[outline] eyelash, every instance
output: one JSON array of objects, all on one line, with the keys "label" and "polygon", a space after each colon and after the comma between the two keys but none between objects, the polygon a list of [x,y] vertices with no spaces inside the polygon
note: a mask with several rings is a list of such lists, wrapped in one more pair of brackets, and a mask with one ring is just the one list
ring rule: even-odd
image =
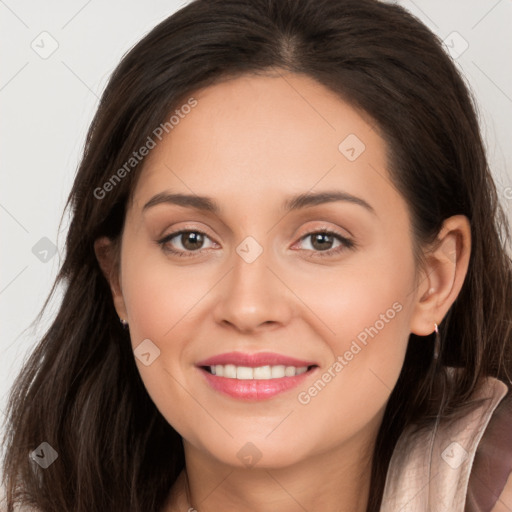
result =
[{"label": "eyelash", "polygon": [[[315,257],[333,257],[346,250],[353,250],[358,247],[355,242],[342,236],[336,232],[328,229],[323,229],[310,232],[301,237],[300,240],[303,240],[313,235],[320,234],[332,235],[342,243],[339,247],[323,251],[312,251],[315,253]],[[194,251],[186,251],[176,250],[165,246],[169,241],[178,236],[187,233],[194,233],[203,235],[208,238],[210,238],[207,234],[199,230],[186,229],[174,232],[157,241],[157,243],[165,252],[173,254],[180,257],[194,257],[201,249]]]}]

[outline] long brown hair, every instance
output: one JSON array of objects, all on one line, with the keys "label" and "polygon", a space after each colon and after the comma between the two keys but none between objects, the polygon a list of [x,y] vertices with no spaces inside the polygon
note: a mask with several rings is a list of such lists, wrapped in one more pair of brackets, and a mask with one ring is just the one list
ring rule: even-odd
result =
[{"label": "long brown hair", "polygon": [[[490,375],[510,383],[512,372],[512,272],[506,245],[510,242],[509,229],[488,167],[472,97],[438,38],[402,7],[373,0],[195,0],[162,22],[129,51],[112,75],[88,133],[84,153],[67,204],[72,216],[66,240],[65,258],[49,297],[61,283],[66,291],[55,319],[29,358],[13,386],[8,402],[3,469],[9,512],[15,502],[34,506],[43,511],[101,512],[105,510],[143,512],[160,510],[185,461],[181,437],[163,418],[146,392],[135,364],[128,333],[119,323],[107,282],[100,269],[93,248],[94,240],[104,235],[119,241],[128,200],[144,162],[136,165],[102,197],[97,192],[181,103],[198,89],[230,77],[278,69],[307,74],[371,117],[388,145],[389,173],[410,208],[415,246],[421,262],[421,247],[434,241],[444,219],[457,214],[467,215],[471,224],[471,258],[463,288],[441,324],[442,348],[438,365],[431,364],[433,343],[411,333],[403,370],[389,400],[375,448],[368,512],[379,510],[388,463],[397,438],[407,425],[430,423],[442,407],[444,415],[461,413],[481,377]],[[58,458],[47,470],[36,465],[27,454],[46,441],[58,452]],[[448,365],[461,370],[441,397],[437,384]]]}]

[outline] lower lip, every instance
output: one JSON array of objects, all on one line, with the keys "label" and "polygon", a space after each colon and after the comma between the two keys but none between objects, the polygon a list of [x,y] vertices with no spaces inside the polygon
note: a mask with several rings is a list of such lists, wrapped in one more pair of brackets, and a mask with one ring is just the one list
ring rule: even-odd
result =
[{"label": "lower lip", "polygon": [[231,397],[244,400],[265,400],[292,389],[298,386],[316,370],[316,366],[310,370],[296,376],[271,379],[236,379],[216,376],[201,368],[199,369],[213,389]]}]

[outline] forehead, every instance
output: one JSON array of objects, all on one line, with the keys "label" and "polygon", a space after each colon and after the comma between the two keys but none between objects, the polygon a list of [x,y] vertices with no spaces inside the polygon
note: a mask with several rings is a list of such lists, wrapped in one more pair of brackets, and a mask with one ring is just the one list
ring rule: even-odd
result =
[{"label": "forehead", "polygon": [[[222,82],[197,91],[191,95],[198,103],[192,108],[183,110],[178,120],[146,158],[134,195],[134,206],[140,210],[151,195],[169,189],[233,200],[234,190],[240,199],[257,204],[262,198],[281,197],[284,192],[303,193],[314,188],[321,189],[341,187],[348,192],[365,191],[368,196],[385,196],[386,189],[393,189],[387,171],[386,146],[369,119],[322,85],[306,75],[283,74],[271,76],[248,75]],[[394,190],[386,190],[390,194],[397,194]]]}]

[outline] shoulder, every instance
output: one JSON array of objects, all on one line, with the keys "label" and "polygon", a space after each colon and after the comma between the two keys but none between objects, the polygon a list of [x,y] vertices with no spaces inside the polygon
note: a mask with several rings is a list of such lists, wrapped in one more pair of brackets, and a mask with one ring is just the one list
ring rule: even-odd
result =
[{"label": "shoulder", "polygon": [[468,511],[487,510],[494,512],[509,512],[512,508],[512,387],[509,386],[508,391],[494,409],[476,450],[469,480],[467,502]]},{"label": "shoulder", "polygon": [[434,505],[435,509],[456,512],[499,511],[491,508],[499,503],[498,496],[503,495],[502,501],[506,503],[505,487],[512,467],[512,394],[505,383],[493,377],[485,377],[476,388],[465,412],[453,418],[440,418],[432,427],[415,428],[413,424],[403,431],[393,452],[388,468],[382,502],[381,512],[395,512],[399,510],[425,510],[426,504]]}]

